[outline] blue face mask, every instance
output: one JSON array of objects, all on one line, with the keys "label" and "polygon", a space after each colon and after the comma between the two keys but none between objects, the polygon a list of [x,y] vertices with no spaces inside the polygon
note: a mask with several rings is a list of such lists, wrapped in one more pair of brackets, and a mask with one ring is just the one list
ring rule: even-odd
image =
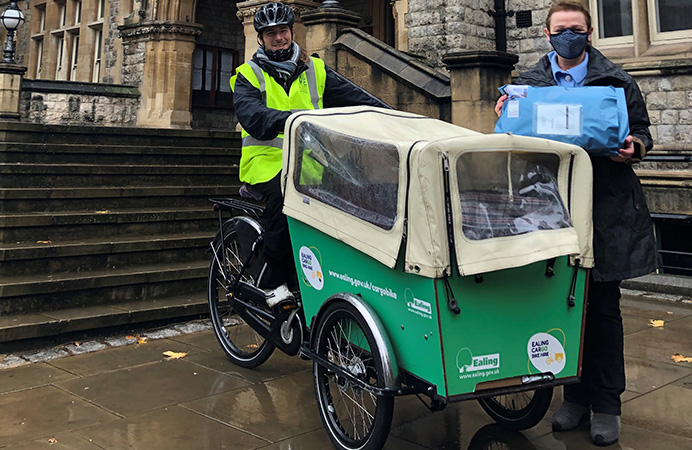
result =
[{"label": "blue face mask", "polygon": [[577,33],[568,28],[558,33],[550,35],[550,43],[558,55],[566,59],[573,59],[578,57],[585,49],[588,42],[588,33]]}]

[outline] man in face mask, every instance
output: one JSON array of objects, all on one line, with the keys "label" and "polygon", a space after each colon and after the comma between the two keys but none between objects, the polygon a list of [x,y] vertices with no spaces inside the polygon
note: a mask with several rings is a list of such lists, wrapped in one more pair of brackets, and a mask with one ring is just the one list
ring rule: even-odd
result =
[{"label": "man in face mask", "polygon": [[[658,264],[653,228],[640,183],[631,166],[632,161],[641,160],[652,147],[653,142],[648,128],[650,124],[645,102],[637,85],[631,76],[616,66],[597,50],[589,45],[593,31],[590,14],[579,0],[556,0],[549,10],[544,31],[553,49],[534,66],[519,76],[515,84],[537,86],[611,86],[624,88],[628,111],[630,132],[617,156],[605,157],[591,156],[593,171],[593,214],[595,267],[590,272],[587,312],[584,336],[582,374],[581,383],[564,387],[564,403],[553,416],[552,425],[554,432],[574,429],[582,422],[591,420],[590,436],[596,445],[607,445],[617,442],[620,433],[621,395],[625,389],[622,318],[619,305],[621,281],[653,272]],[[495,110],[500,115],[506,95],[498,100]]]},{"label": "man in face mask", "polygon": [[283,131],[287,119],[293,111],[357,105],[384,106],[385,104],[356,87],[342,80],[318,58],[308,56],[293,39],[294,13],[289,6],[280,2],[271,2],[259,7],[254,16],[254,27],[257,33],[259,48],[250,61],[238,67],[230,82],[234,95],[233,100],[235,111],[242,129],[242,150],[239,171],[240,181],[244,183],[241,193],[266,202],[262,222],[264,230],[263,257],[265,264],[256,282],[266,293],[267,306],[272,307],[294,299],[293,291],[297,290],[294,261],[286,217],[282,214],[283,198],[280,179],[282,164]]}]

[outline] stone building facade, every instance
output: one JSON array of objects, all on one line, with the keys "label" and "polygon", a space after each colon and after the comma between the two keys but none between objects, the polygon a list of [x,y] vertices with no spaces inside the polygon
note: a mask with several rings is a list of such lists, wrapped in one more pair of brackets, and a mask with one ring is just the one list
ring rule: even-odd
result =
[{"label": "stone building facade", "polygon": [[[166,105],[151,106],[164,96],[189,97],[182,105],[188,112],[175,111],[181,118],[168,125],[185,127],[184,121],[194,127],[228,128],[234,125],[226,83],[234,68],[250,56],[257,45],[251,26],[251,13],[262,1],[224,2],[217,0],[184,1],[102,0],[23,0],[18,3],[28,20],[17,32],[17,62],[27,67],[25,78],[134,86],[144,91],[141,105],[165,115]],[[658,6],[668,6],[669,0],[648,0],[616,3],[630,5],[615,12],[618,21],[608,20],[613,14],[604,0],[583,0],[594,16],[594,45],[636,77],[648,104],[657,148],[678,151],[692,150],[692,118],[689,111],[692,101],[692,31],[688,20],[677,21],[672,15],[657,17]],[[434,69],[445,71],[443,59],[446,54],[469,50],[494,50],[496,46],[494,0],[343,0],[340,5],[362,17],[357,26],[395,48],[413,55]],[[527,69],[550,49],[543,33],[543,26],[551,0],[505,0],[506,18],[506,47],[508,52],[520,56],[516,71]],[[192,73],[173,88],[174,80],[150,80],[170,76],[170,60],[152,61],[153,51],[176,51],[177,66]],[[172,40],[185,41],[191,61],[180,61],[181,48],[161,44]],[[320,5],[312,2],[289,1],[299,14]],[[144,126],[165,125],[166,121],[141,116],[133,120]],[[675,30],[658,32],[651,24],[669,21]],[[215,96],[203,92],[210,80],[221,91]],[[162,27],[165,22],[176,25],[175,29]],[[676,2],[679,9],[691,0]]]},{"label": "stone building facade", "polygon": [[[43,85],[29,84],[22,94],[21,120],[46,123],[73,123],[99,125],[134,125],[142,127],[235,129],[236,124],[228,81],[236,66],[251,57],[258,45],[252,24],[252,14],[265,0],[230,1],[204,0],[22,0],[18,2],[28,21],[18,29],[16,61],[27,68],[25,80],[60,81],[58,92],[52,92]],[[636,78],[648,105],[655,145],[653,155],[661,161],[644,166],[643,176],[651,176],[652,191],[661,186],[674,186],[683,189],[675,201],[666,196],[650,198],[657,212],[692,218],[692,194],[689,189],[689,161],[692,156],[692,59],[692,0],[582,0],[593,16],[594,46]],[[340,5],[351,12],[347,26],[356,27],[409,58],[409,65],[414,60],[443,75],[430,75],[441,81],[450,72],[446,62],[467,51],[490,52],[505,46],[508,53],[519,56],[514,74],[533,66],[550,48],[542,30],[552,0],[341,0]],[[301,17],[322,6],[318,0],[285,0],[297,13],[295,36],[299,43],[306,42],[307,31]],[[339,36],[330,36],[331,41],[306,50],[326,55]],[[450,83],[451,95],[443,101],[453,105],[459,90],[465,90],[464,83]],[[398,84],[381,95],[396,93],[397,107],[408,98]],[[426,99],[445,116],[451,107],[441,107],[440,99]],[[357,75],[380,76],[380,69],[374,67]],[[370,45],[383,55],[391,53],[379,45]],[[116,86],[125,86],[127,93],[119,97]],[[405,79],[403,84],[416,89],[415,82]],[[664,177],[649,170],[669,170]],[[493,99],[484,99],[484,110]]]},{"label": "stone building facade", "polygon": [[437,67],[442,67],[442,58],[445,53],[456,52],[467,50],[495,50],[494,37],[494,19],[487,13],[492,7],[492,1],[467,0],[458,1],[422,0],[408,0],[408,12],[405,16],[405,25],[408,30],[408,51],[424,56],[431,64]]},{"label": "stone building facade", "polygon": [[[692,19],[677,21],[669,15],[660,19],[656,16],[660,0],[634,1],[626,9],[617,11],[619,22],[631,22],[621,34],[626,36],[613,36],[613,22],[603,17],[613,12],[602,9],[609,3],[598,0],[583,0],[593,15],[594,45],[613,61],[623,66],[637,81],[648,105],[656,149],[663,151],[692,151],[692,44]],[[453,2],[438,0],[408,0],[408,10],[405,21],[408,37],[408,51],[422,56],[433,66],[443,68],[442,57],[445,53],[463,50],[490,50],[495,48],[494,18],[491,14],[496,3],[492,0],[460,0]],[[520,56],[515,71],[520,72],[530,67],[551,49],[543,31],[551,0],[505,0],[505,8],[510,14],[506,19],[507,52]],[[665,21],[671,22],[668,27],[679,28],[673,31],[657,32],[649,25],[654,22],[665,27]],[[692,7],[692,1],[676,2],[678,10],[684,12],[684,6]],[[609,2],[624,4],[631,2]],[[667,6],[671,2],[662,1]]]}]

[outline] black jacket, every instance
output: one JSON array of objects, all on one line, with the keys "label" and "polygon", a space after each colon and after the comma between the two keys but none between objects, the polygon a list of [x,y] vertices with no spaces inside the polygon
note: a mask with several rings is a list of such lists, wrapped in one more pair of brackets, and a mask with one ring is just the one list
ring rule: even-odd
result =
[{"label": "black jacket", "polygon": [[[290,115],[292,111],[284,111],[268,108],[262,98],[261,94],[243,75],[239,73],[236,80],[233,99],[234,107],[239,121],[245,130],[253,137],[260,140],[271,140],[284,130],[285,121]],[[383,104],[356,87],[340,80],[331,68],[326,67],[326,75],[325,90],[323,96],[323,104],[325,108],[333,107],[363,105],[376,106],[383,106]],[[303,61],[299,61],[298,68],[292,77],[283,84],[271,65],[264,64],[254,56],[252,60],[282,85],[287,93],[291,85],[308,67]]]},{"label": "black jacket", "polygon": [[[593,169],[593,209],[595,266],[592,272],[594,281],[616,281],[652,273],[656,268],[658,259],[652,223],[640,183],[630,164],[612,161],[604,157],[591,157]],[[642,159],[654,145],[648,128],[650,124],[645,102],[637,85],[631,76],[611,62],[597,50],[588,46],[589,58],[584,86],[611,86],[624,88],[628,108],[630,131],[635,143],[635,159]],[[515,83],[536,86],[547,86],[556,85],[551,68],[550,61],[546,54],[536,65],[519,76]]]}]

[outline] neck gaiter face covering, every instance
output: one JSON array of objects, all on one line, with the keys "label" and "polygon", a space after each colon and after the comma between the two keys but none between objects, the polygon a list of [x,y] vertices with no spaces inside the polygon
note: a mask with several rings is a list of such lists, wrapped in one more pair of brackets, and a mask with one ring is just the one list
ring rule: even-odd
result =
[{"label": "neck gaiter face covering", "polygon": [[575,59],[584,51],[588,42],[588,33],[578,33],[574,32],[570,29],[566,29],[558,33],[550,35],[550,42],[553,48],[560,57],[567,59]]}]

